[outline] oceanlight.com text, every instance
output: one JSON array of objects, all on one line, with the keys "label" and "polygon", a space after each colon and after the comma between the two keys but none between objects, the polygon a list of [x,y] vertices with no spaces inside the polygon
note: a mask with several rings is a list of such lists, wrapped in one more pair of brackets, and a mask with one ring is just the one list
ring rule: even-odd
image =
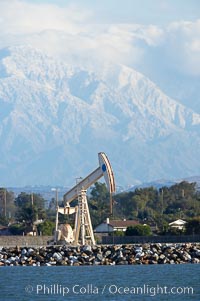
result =
[{"label": "oceanlight.com text", "polygon": [[56,296],[61,296],[65,297],[68,295],[111,295],[144,295],[152,297],[162,295],[193,295],[194,291],[193,287],[183,286],[172,286],[174,287],[166,286],[161,286],[158,284],[154,286],[146,284],[139,286],[121,286],[117,284],[107,284],[103,286],[99,286],[92,284],[87,284],[83,285],[77,284],[69,285],[57,284],[37,284],[36,286],[28,285],[25,288],[26,293],[29,294]]},{"label": "oceanlight.com text", "polygon": [[113,295],[119,294],[122,295],[148,295],[154,297],[152,296],[161,295],[193,295],[194,293],[193,287],[177,287],[161,286],[157,284],[156,286],[149,285],[144,284],[143,286],[124,287],[113,284],[113,285],[108,286],[109,293]]}]

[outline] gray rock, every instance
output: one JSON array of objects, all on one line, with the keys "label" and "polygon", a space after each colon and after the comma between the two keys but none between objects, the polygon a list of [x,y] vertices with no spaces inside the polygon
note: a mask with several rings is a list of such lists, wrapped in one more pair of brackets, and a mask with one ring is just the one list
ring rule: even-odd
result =
[{"label": "gray rock", "polygon": [[128,261],[124,260],[117,262],[116,265],[128,265]]},{"label": "gray rock", "polygon": [[194,263],[200,263],[200,259],[196,258],[193,258],[191,262]]},{"label": "gray rock", "polygon": [[200,257],[200,250],[198,249],[196,249],[195,252],[195,256]]},{"label": "gray rock", "polygon": [[165,259],[165,255],[163,254],[162,253],[159,257],[159,259],[164,260]]},{"label": "gray rock", "polygon": [[95,260],[93,264],[96,265],[100,265],[100,262]]},{"label": "gray rock", "polygon": [[172,253],[174,254],[171,254],[170,258],[174,260],[176,260],[178,256],[176,253]]},{"label": "gray rock", "polygon": [[159,263],[155,260],[150,260],[149,263],[152,264],[156,264]]},{"label": "gray rock", "polygon": [[111,251],[109,250],[108,250],[104,253],[104,257],[107,257],[111,255]]},{"label": "gray rock", "polygon": [[4,261],[6,263],[4,264],[10,265],[11,261],[10,263],[10,259],[9,261],[8,259]]},{"label": "gray rock", "polygon": [[89,245],[85,245],[84,247],[83,245],[82,251],[88,255],[91,255],[92,253],[92,247]]},{"label": "gray rock", "polygon": [[85,254],[87,253],[82,253],[82,256],[81,254],[82,258],[86,259],[89,258],[89,255]]},{"label": "gray rock", "polygon": [[15,262],[16,261],[16,257],[13,256],[8,259],[10,262]]},{"label": "gray rock", "polygon": [[144,256],[145,255],[144,252],[139,252],[137,253],[136,254],[136,258],[140,258]]},{"label": "gray rock", "polygon": [[117,254],[118,258],[122,258],[123,256],[123,254],[121,250],[118,250]]},{"label": "gray rock", "polygon": [[29,248],[27,252],[28,257],[29,255],[33,255],[35,253],[34,249],[30,248]]},{"label": "gray rock", "polygon": [[156,253],[155,252],[152,256],[153,260],[157,260],[156,261],[159,259],[159,255]]},{"label": "gray rock", "polygon": [[27,250],[26,249],[22,249],[21,253],[22,255],[26,255],[27,254]]},{"label": "gray rock", "polygon": [[186,252],[185,252],[182,257],[183,260],[187,261],[191,261],[191,255]]},{"label": "gray rock", "polygon": [[127,263],[132,264],[175,264],[192,262],[190,263],[200,263],[200,244],[194,244],[158,244],[128,245],[98,246],[92,247],[88,245],[75,247],[73,246],[57,246],[34,248],[2,248],[0,252],[0,266],[30,265],[34,266],[69,265],[113,265],[118,264],[122,265]]},{"label": "gray rock", "polygon": [[35,257],[38,262],[43,262],[44,261],[44,257],[43,257],[40,255],[36,255],[36,257]]},{"label": "gray rock", "polygon": [[89,262],[95,261],[95,256],[91,256],[90,258],[89,256]]},{"label": "gray rock", "polygon": [[150,244],[147,243],[142,245],[143,250],[149,250],[150,248]]},{"label": "gray rock", "polygon": [[141,247],[136,247],[135,250],[136,253],[141,253],[143,250],[143,248]]},{"label": "gray rock", "polygon": [[77,262],[78,262],[78,260],[76,256],[71,256],[70,255],[69,260],[74,263]]},{"label": "gray rock", "polygon": [[98,253],[96,256],[96,258],[100,261],[102,261],[103,257],[103,255]]},{"label": "gray rock", "polygon": [[122,246],[120,245],[115,245],[112,247],[114,251],[116,251],[120,250]]},{"label": "gray rock", "polygon": [[57,261],[61,261],[62,260],[62,256],[61,253],[55,252],[52,257],[56,259]]}]

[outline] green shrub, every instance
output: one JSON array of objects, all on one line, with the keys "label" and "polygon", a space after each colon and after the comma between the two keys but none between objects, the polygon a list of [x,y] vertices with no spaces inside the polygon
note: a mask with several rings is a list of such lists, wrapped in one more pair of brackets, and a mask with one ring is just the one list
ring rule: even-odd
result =
[{"label": "green shrub", "polygon": [[120,237],[125,235],[125,232],[123,231],[118,231],[120,230],[114,232],[114,236],[120,236]]},{"label": "green shrub", "polygon": [[9,231],[10,231],[12,235],[23,235],[23,234],[25,231],[25,226],[22,224],[13,224],[9,226]]},{"label": "green shrub", "polygon": [[186,234],[190,235],[199,234],[200,232],[200,218],[196,218],[194,219],[193,219],[187,222],[186,227]]},{"label": "green shrub", "polygon": [[126,234],[128,236],[148,236],[152,234],[151,229],[149,225],[144,225],[138,224],[138,225],[127,227]]},{"label": "green shrub", "polygon": [[55,229],[55,223],[51,221],[46,221],[43,223],[39,224],[37,228],[39,233],[42,233],[42,235],[46,235],[49,236],[53,235],[53,233]]}]

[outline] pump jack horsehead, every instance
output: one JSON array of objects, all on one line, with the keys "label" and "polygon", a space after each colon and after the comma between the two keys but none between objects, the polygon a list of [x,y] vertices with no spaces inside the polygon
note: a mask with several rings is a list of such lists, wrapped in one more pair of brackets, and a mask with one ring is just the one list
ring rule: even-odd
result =
[{"label": "pump jack horsehead", "polygon": [[[86,177],[79,182],[71,189],[66,193],[64,195],[64,208],[57,206],[56,215],[56,228],[54,240],[54,243],[59,243],[59,241],[63,241],[66,243],[72,243],[76,246],[79,242],[83,245],[89,242],[93,245],[95,245],[95,241],[94,236],[88,205],[86,192],[88,188],[103,176],[105,180],[108,190],[110,194],[110,212],[112,216],[112,195],[115,191],[115,182],[113,172],[109,161],[105,153],[101,152],[98,155],[99,163],[99,167],[92,172]],[[75,214],[75,225],[73,231],[69,224],[63,225],[58,226],[58,213],[69,215],[71,214]],[[78,198],[78,205],[75,207],[70,207],[70,202]]]}]

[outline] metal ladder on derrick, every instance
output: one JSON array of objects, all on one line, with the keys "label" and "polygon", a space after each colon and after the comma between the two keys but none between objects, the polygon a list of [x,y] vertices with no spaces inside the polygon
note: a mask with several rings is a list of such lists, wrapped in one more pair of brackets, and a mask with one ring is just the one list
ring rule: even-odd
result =
[{"label": "metal ladder on derrick", "polygon": [[78,244],[79,238],[80,235],[80,241],[82,245],[89,244],[95,245],[95,241],[93,231],[90,215],[89,210],[87,199],[86,190],[84,190],[82,189],[78,194],[78,207],[77,226],[75,238],[75,244]]}]

